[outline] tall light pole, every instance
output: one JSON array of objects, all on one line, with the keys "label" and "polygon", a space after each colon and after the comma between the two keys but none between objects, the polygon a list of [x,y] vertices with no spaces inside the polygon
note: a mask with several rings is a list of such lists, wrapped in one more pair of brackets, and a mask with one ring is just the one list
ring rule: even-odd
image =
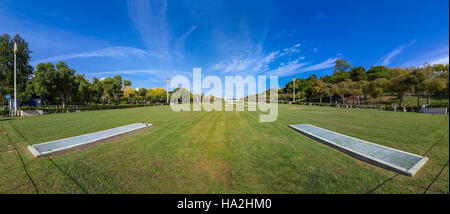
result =
[{"label": "tall light pole", "polygon": [[17,99],[16,82],[16,58],[17,48],[17,44],[15,41],[14,46],[14,105],[15,115],[17,112]]},{"label": "tall light pole", "polygon": [[295,99],[295,85],[296,79],[297,78],[293,77],[293,102],[295,103],[296,102]]},{"label": "tall light pole", "polygon": [[167,95],[167,97],[166,102],[169,103],[169,88],[170,80],[168,77],[166,80],[166,87],[167,91],[166,89]]}]

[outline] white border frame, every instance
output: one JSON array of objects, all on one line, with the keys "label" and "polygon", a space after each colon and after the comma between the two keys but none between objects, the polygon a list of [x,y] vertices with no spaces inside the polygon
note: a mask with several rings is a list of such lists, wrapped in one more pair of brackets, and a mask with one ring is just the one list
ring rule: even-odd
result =
[{"label": "white border frame", "polygon": [[[324,142],[332,145],[343,150],[351,153],[357,156],[370,160],[387,167],[394,169],[399,172],[406,175],[413,177],[425,164],[430,158],[426,157],[399,150],[392,148],[373,143],[363,140],[352,137],[332,131],[308,124],[292,124],[294,125],[289,125],[289,127],[308,136],[318,139]],[[421,160],[417,162],[414,166],[409,169],[404,168],[387,162],[379,159],[353,150],[347,147],[342,146],[331,141],[318,136],[306,131],[299,128],[295,127],[297,125],[306,125],[326,131],[342,136],[361,141],[363,142],[399,152],[421,158]]]},{"label": "white border frame", "polygon": [[[127,126],[138,124],[141,124],[145,126],[135,128],[133,129],[120,132],[109,135],[95,139],[92,140],[79,143],[68,146],[62,147],[52,150],[43,152],[39,152],[36,148],[40,145],[43,145],[52,143],[64,140],[90,135],[110,130],[110,129],[100,131],[82,135],[77,136],[48,142],[38,144],[30,145],[27,147],[34,157],[39,157],[47,155],[61,151],[84,145],[93,143],[102,140],[110,138],[115,136],[133,131],[151,126],[152,126],[152,124],[140,123],[136,123],[132,124],[126,125]],[[116,127],[116,128],[120,128],[121,127]]]}]

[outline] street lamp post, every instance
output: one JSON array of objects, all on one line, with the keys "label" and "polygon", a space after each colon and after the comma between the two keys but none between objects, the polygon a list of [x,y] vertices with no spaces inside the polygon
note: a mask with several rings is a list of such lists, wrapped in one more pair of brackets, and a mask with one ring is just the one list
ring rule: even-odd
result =
[{"label": "street lamp post", "polygon": [[14,46],[14,113],[17,114],[17,98],[16,81],[16,58],[17,48],[17,44],[15,41]]},{"label": "street lamp post", "polygon": [[293,102],[295,103],[296,102],[295,99],[295,85],[296,79],[294,76],[293,81]]},{"label": "street lamp post", "polygon": [[166,89],[167,95],[167,97],[166,102],[169,103],[169,88],[170,80],[168,77],[166,80],[166,87],[167,91]]}]

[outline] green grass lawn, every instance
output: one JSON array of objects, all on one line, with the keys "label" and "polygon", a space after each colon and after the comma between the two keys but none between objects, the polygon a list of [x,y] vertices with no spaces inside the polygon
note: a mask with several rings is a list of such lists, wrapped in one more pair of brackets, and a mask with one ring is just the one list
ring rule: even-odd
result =
[{"label": "green grass lawn", "polygon": [[[382,104],[389,105],[398,105],[399,101],[398,97],[397,97],[393,95],[389,96],[384,96],[382,99]],[[417,106],[417,96],[407,95],[405,95],[403,99],[403,105],[408,106]],[[438,97],[431,97],[431,104],[442,104],[449,103],[449,99],[444,97],[443,96],[440,100]],[[423,105],[427,104],[427,100],[426,96],[419,96],[419,105]],[[379,104],[379,99],[367,99],[368,103],[373,104]],[[364,102],[364,100],[361,101]]]},{"label": "green grass lawn", "polygon": [[[280,105],[278,121],[271,123],[258,123],[260,112],[172,112],[168,106],[58,114],[24,118],[0,119],[0,193],[215,193],[445,193],[449,194],[449,127],[448,116],[438,115],[355,109],[344,109],[298,105]],[[308,138],[289,128],[289,124],[307,123],[365,140],[413,153],[428,156],[431,160],[412,178],[382,169],[358,160]],[[78,151],[54,157],[34,159],[26,149],[27,145],[79,135],[129,124],[137,122],[153,123],[153,127],[123,138]]]}]

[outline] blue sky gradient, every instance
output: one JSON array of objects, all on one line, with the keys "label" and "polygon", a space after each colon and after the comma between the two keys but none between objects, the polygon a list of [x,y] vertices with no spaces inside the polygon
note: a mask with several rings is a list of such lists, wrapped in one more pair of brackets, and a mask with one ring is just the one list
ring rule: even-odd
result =
[{"label": "blue sky gradient", "polygon": [[132,81],[134,88],[164,87],[165,79],[180,74],[190,76],[193,67],[201,67],[204,75],[216,75],[220,77],[227,75],[278,75],[281,88],[294,76],[300,78],[315,74],[320,76],[332,73],[335,58],[346,58],[351,64],[368,68],[372,65],[401,66],[418,66],[425,62],[436,63],[449,63],[449,0],[423,1],[412,0],[406,1],[271,1],[267,0],[249,1],[228,0],[218,1],[197,0],[157,1],[135,0],[67,0],[63,1],[53,0],[0,0],[0,33],[19,34],[29,42],[32,53],[32,66],[42,62],[56,62],[64,60],[79,73],[85,73],[87,78],[112,76],[118,74]]}]

